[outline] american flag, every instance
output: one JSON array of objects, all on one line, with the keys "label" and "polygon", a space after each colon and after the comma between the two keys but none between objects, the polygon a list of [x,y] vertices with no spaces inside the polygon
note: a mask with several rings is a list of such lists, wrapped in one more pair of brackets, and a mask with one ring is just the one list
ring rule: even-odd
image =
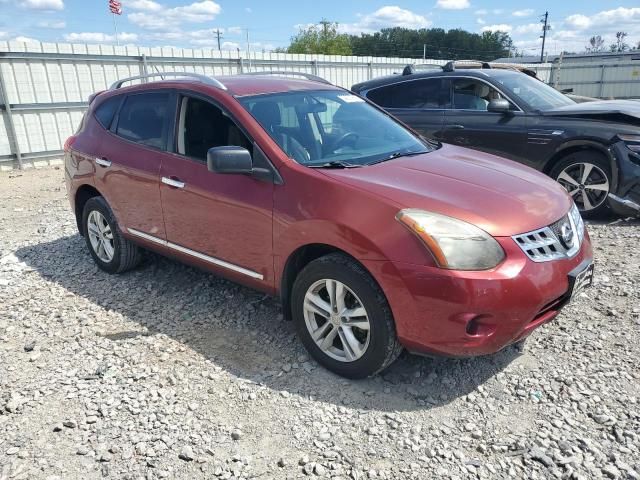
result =
[{"label": "american flag", "polygon": [[121,15],[122,13],[122,5],[120,1],[114,0],[109,0],[109,8],[112,14]]}]

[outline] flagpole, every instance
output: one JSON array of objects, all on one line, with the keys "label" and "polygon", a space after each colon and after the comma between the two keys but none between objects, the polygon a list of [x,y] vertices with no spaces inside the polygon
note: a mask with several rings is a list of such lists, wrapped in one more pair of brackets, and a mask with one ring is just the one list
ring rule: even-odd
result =
[{"label": "flagpole", "polygon": [[114,13],[112,13],[114,27],[116,43],[117,43],[117,46],[120,46],[118,36],[117,24],[116,19],[116,14]]}]

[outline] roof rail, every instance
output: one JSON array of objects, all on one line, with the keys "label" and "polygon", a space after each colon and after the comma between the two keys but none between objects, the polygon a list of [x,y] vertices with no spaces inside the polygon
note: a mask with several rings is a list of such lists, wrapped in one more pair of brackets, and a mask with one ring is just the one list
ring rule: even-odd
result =
[{"label": "roof rail", "polygon": [[446,64],[443,68],[444,71],[450,72],[455,71],[457,65],[460,64],[460,66],[465,65],[469,66],[473,68],[473,66],[479,67],[483,69],[490,69],[492,68],[490,63],[485,61],[475,60],[454,60],[456,61],[451,61]]},{"label": "roof rail", "polygon": [[283,70],[281,71],[271,71],[251,72],[247,72],[240,74],[243,75],[259,76],[266,75],[280,75],[299,76],[303,77],[308,80],[326,84],[333,85],[329,81],[323,78],[316,75],[310,74],[304,72],[288,71]]},{"label": "roof rail", "polygon": [[443,69],[442,65],[426,63],[424,64],[410,64],[404,67],[402,74],[404,76],[411,75],[415,73],[416,73],[416,68],[419,67],[431,67],[436,68]]},{"label": "roof rail", "polygon": [[119,80],[112,84],[109,90],[115,90],[121,88],[123,83],[129,82],[131,81],[148,79],[154,77],[161,77],[162,81],[166,77],[187,77],[194,78],[202,82],[223,90],[227,90],[226,86],[218,80],[212,77],[191,72],[160,72],[143,75],[130,77]]}]

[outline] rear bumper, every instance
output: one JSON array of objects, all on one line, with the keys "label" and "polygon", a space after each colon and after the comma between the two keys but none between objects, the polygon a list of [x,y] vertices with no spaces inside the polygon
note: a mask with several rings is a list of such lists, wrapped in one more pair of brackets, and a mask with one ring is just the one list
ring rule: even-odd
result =
[{"label": "rear bumper", "polygon": [[364,262],[380,283],[387,296],[395,318],[397,333],[402,344],[411,352],[449,356],[474,356],[495,353],[510,344],[526,337],[536,328],[556,317],[568,300],[569,273],[592,259],[592,248],[587,234],[579,253],[571,259],[539,263],[529,260],[511,238],[498,238],[508,257],[497,269],[483,272],[470,272],[450,271],[428,266],[387,262]]}]

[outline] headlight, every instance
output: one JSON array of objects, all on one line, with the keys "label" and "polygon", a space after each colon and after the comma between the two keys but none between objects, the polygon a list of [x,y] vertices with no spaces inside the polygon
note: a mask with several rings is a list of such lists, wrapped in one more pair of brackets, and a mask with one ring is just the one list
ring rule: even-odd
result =
[{"label": "headlight", "polygon": [[469,223],[443,215],[416,209],[404,209],[397,214],[396,218],[421,240],[431,253],[439,267],[458,270],[486,270],[496,267],[504,258],[504,252],[496,240],[483,230]]},{"label": "headlight", "polygon": [[579,244],[581,245],[583,241],[585,232],[585,227],[584,222],[578,209],[574,202],[569,213],[572,220],[575,228],[577,232],[579,240]]},{"label": "headlight", "polygon": [[635,152],[640,153],[640,135],[632,135],[620,134],[616,136],[625,143],[629,149]]}]

